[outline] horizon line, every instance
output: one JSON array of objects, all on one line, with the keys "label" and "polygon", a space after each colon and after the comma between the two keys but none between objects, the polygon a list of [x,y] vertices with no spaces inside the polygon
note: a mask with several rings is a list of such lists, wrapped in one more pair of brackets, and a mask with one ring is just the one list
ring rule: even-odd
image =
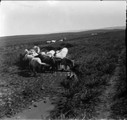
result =
[{"label": "horizon line", "polygon": [[[43,35],[56,34],[68,33],[81,32],[89,31],[93,30],[97,30],[101,29],[99,30],[104,29],[126,29],[126,25],[124,26],[114,26],[104,27],[92,29],[87,29],[83,30],[85,29],[81,30],[71,30],[65,31],[55,32],[49,33],[51,32],[47,33],[44,33],[40,34],[42,33],[38,34],[31,34],[33,33],[29,34],[24,34],[10,35],[0,36],[0,38],[5,37],[10,37],[23,36],[36,35]],[[120,28],[121,27],[123,28]]]}]

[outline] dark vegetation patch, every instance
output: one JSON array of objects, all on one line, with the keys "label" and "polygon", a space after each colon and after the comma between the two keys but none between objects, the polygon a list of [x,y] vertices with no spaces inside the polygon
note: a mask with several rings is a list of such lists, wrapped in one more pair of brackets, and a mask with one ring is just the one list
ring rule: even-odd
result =
[{"label": "dark vegetation patch", "polygon": [[[66,33],[67,40],[62,43],[58,42],[51,44],[46,44],[46,40],[56,39],[58,40],[65,35],[65,34],[56,35],[34,36],[12,37],[5,39],[6,43],[4,47],[0,47],[0,86],[0,93],[3,89],[5,91],[4,95],[0,99],[0,118],[7,116],[9,117],[16,114],[18,112],[29,107],[33,100],[36,101],[43,99],[44,96],[58,96],[54,103],[56,105],[55,109],[51,112],[50,117],[54,119],[75,118],[83,119],[100,118],[127,118],[127,110],[126,79],[126,60],[125,35],[125,31],[111,31],[113,32],[101,33],[95,36],[91,36],[91,34],[81,33]],[[27,48],[29,49],[33,47],[34,45],[38,45],[42,50],[58,50],[66,46],[69,50],[69,57],[75,60],[75,67],[71,70],[77,75],[71,78],[66,77],[66,73],[61,73],[57,72],[56,74],[46,73],[39,73],[37,77],[32,77],[26,62],[26,64],[22,62],[22,54],[23,50]],[[42,84],[45,89],[42,91]],[[2,85],[3,81],[6,82]]]},{"label": "dark vegetation patch", "polygon": [[61,43],[60,46],[69,48],[73,47],[73,45],[69,43]]}]

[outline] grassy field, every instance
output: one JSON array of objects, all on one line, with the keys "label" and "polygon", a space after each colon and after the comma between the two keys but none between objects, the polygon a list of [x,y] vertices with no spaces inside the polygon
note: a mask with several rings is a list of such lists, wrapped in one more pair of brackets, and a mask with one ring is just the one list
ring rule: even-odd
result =
[{"label": "grassy field", "polygon": [[[125,34],[125,30],[97,30],[95,31],[82,32],[72,33],[66,33],[43,35],[14,36],[10,37],[1,37],[0,40],[0,118],[13,116],[17,113],[23,110],[28,108],[32,103],[32,101],[37,101],[43,99],[44,96],[56,97],[53,104],[55,104],[55,108],[50,114],[50,118],[55,119],[55,118],[60,119],[70,118],[87,119],[113,118],[116,119],[123,118],[127,118],[127,102],[126,87],[127,89],[126,80],[126,57]],[[70,79],[67,78],[67,74],[65,72],[47,73],[40,73],[35,77],[33,77],[30,71],[20,63],[20,53],[22,53],[25,48],[31,48],[35,45],[37,45],[42,49],[40,50],[47,49],[47,50],[54,49],[56,50],[65,47],[69,49],[68,57],[74,60],[76,64],[73,70],[76,75],[74,78]],[[50,44],[46,44],[46,40],[56,39],[58,40],[64,37],[68,39],[63,42],[58,42]],[[92,32],[97,33],[97,35],[91,35]],[[41,89],[43,84],[44,90]]]}]

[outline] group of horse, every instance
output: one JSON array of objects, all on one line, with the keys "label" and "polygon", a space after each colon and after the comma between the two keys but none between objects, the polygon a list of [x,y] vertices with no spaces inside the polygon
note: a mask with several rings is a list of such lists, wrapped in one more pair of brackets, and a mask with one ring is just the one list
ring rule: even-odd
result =
[{"label": "group of horse", "polygon": [[37,72],[41,72],[41,73],[43,72],[50,71],[52,72],[61,70],[59,71],[70,71],[74,66],[74,60],[69,59],[67,56],[68,52],[68,48],[65,47],[60,50],[52,50],[45,52],[47,51],[41,51],[39,47],[40,46],[34,46],[33,48],[28,50],[29,49],[25,49],[23,54],[22,57],[23,62],[27,63],[31,71],[36,75]]},{"label": "group of horse", "polygon": [[59,40],[49,40],[45,42],[48,44],[53,43],[58,42],[56,41],[62,42],[66,40],[66,37],[63,38]]}]

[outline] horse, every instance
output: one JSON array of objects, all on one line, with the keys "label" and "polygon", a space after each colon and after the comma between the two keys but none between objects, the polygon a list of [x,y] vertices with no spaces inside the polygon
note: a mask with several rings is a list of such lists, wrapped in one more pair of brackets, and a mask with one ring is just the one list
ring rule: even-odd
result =
[{"label": "horse", "polygon": [[61,69],[66,70],[71,70],[74,66],[74,60],[72,60],[68,58],[64,58],[62,59],[61,60],[61,64],[60,62]]},{"label": "horse", "polygon": [[41,62],[41,59],[37,57],[33,57],[35,58],[32,58],[29,64],[30,69],[33,71],[34,75],[36,75],[36,72],[44,72],[46,67],[50,67],[51,66],[45,63]]},{"label": "horse", "polygon": [[50,41],[46,41],[48,44],[52,42]]},{"label": "horse", "polygon": [[33,49],[34,49],[36,53],[40,53],[40,48],[38,46],[34,46]]},{"label": "horse", "polygon": [[50,65],[52,69],[52,73],[56,68],[55,63],[55,61],[53,57],[50,57],[46,55],[38,54],[40,55],[35,56],[35,59],[37,57],[41,59],[41,62],[45,63]]},{"label": "horse", "polygon": [[45,54],[50,57],[54,57],[55,51],[54,50],[51,50]]},{"label": "horse", "polygon": [[55,43],[57,41],[55,40],[51,40],[52,43]]},{"label": "horse", "polygon": [[56,51],[55,57],[61,58],[62,59],[66,57],[68,52],[68,49],[66,48],[61,49],[60,51]]}]

